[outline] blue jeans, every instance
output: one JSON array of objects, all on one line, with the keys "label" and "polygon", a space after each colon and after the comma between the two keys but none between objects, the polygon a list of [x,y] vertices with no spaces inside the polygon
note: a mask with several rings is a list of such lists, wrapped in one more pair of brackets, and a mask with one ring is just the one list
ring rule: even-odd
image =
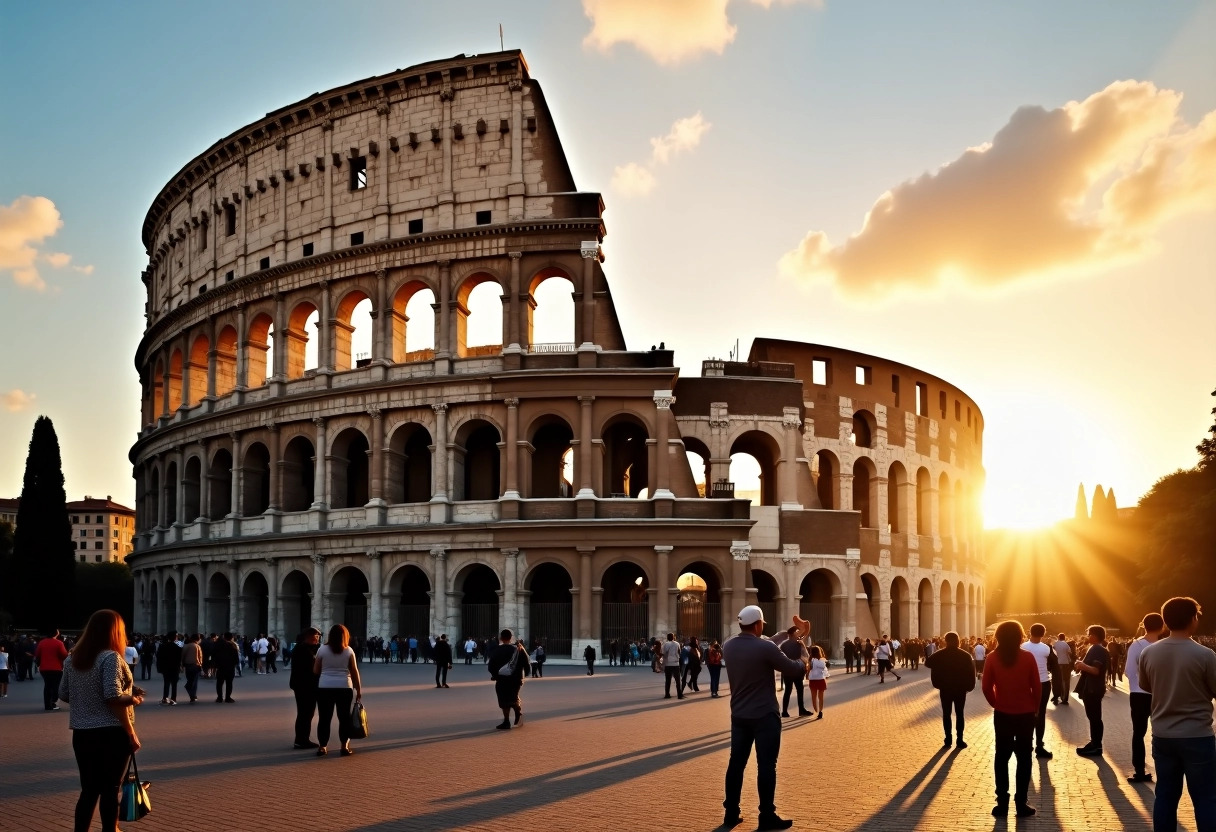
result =
[{"label": "blue jeans", "polygon": [[198,681],[202,667],[195,665],[188,665],[184,667],[185,677],[185,689],[191,701],[197,700]]},{"label": "blue jeans", "polygon": [[781,744],[781,719],[774,713],[757,719],[731,719],[731,749],[725,780],[725,797],[723,805],[728,814],[739,812],[744,772],[754,742],[757,761],[757,786],[759,797],[759,811],[762,816],[775,814],[776,766]]},{"label": "blue jeans", "polygon": [[1210,736],[1193,738],[1152,738],[1152,752],[1157,774],[1157,782],[1153,812],[1153,832],[1175,832],[1177,825],[1177,808],[1182,792],[1184,776],[1194,807],[1197,832],[1216,832],[1216,737]]},{"label": "blue jeans", "polygon": [[709,676],[710,680],[710,689],[711,695],[717,695],[718,693],[721,670],[721,665],[708,665]]}]

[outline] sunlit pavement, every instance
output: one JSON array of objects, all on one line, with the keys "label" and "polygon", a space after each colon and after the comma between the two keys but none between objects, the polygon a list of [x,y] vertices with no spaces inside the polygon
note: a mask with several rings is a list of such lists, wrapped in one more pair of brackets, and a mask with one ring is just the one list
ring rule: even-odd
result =
[{"label": "sunlit pavement", "polygon": [[[355,756],[338,757],[336,732],[327,758],[292,749],[293,702],[285,673],[237,678],[232,705],[219,704],[204,680],[197,705],[159,706],[160,678],[142,684],[154,694],[138,712],[141,776],[152,781],[153,815],[125,827],[132,830],[361,830],[470,829],[581,830],[614,829],[712,830],[718,827],[729,740],[729,699],[709,699],[707,680],[684,700],[662,700],[662,677],[646,668],[598,668],[594,678],[578,667],[554,667],[524,686],[525,723],[517,730],[494,731],[500,716],[485,666],[456,664],[446,691],[434,688],[432,665],[362,665],[372,737],[355,743]],[[990,711],[978,690],[968,700],[967,750],[943,749],[937,696],[924,669],[879,686],[876,678],[833,672],[823,720],[786,720],[778,774],[777,811],[796,820],[795,829],[956,830],[1113,830],[1150,828],[1152,786],[1131,786],[1128,699],[1123,689],[1105,699],[1105,757],[1079,759],[1073,749],[1088,738],[1082,706],[1048,709],[1048,744],[1056,758],[1035,762],[1030,801],[1040,812],[1028,820],[993,820],[993,735]],[[78,787],[66,712],[43,712],[38,681],[10,684],[10,696],[0,702],[0,830],[68,830]],[[744,783],[744,830],[756,828],[754,763]],[[1194,829],[1187,797],[1180,808],[1184,829]]]}]

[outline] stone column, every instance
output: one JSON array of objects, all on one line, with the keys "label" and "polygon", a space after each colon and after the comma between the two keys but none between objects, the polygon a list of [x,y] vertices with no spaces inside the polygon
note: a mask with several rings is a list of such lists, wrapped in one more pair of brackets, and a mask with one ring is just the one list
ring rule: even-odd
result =
[{"label": "stone column", "polygon": [[327,448],[326,419],[318,417],[312,420],[316,428],[315,445],[314,496],[310,509],[324,511],[328,510],[327,479]]},{"label": "stone column", "polygon": [[511,548],[505,548],[500,550],[504,560],[502,619],[504,627],[511,629],[518,637],[520,633],[522,624],[519,614],[519,604],[518,593],[519,589],[518,572],[519,549]]},{"label": "stone column", "polygon": [[178,411],[187,411],[191,408],[190,393],[191,357],[189,332],[184,332],[181,339],[182,361],[181,386],[181,399]]},{"label": "stone column", "polygon": [[268,512],[278,512],[283,504],[282,490],[283,486],[282,470],[283,462],[280,447],[280,426],[274,423],[269,423],[266,427],[269,437],[269,452],[270,456],[269,473],[270,483]]},{"label": "stone column", "polygon": [[157,504],[156,528],[165,528],[167,517],[167,468],[163,456],[160,460],[161,466],[161,474],[159,486],[159,491],[156,496]]},{"label": "stone column", "polygon": [[671,407],[676,400],[671,390],[656,390],[654,394],[654,401],[657,409],[656,422],[657,426],[655,488],[652,498],[673,499],[675,495],[670,491],[669,484],[670,453],[669,446],[670,415]]},{"label": "stone column", "polygon": [[275,634],[281,638],[285,635],[282,632],[283,623],[281,619],[281,613],[282,609],[279,596],[279,586],[278,559],[268,556],[265,560],[269,584],[268,599],[267,635]]},{"label": "stone column", "polygon": [[[247,379],[248,371],[248,337],[245,305],[241,304],[238,308],[238,322],[236,366],[236,379],[235,390],[241,392],[248,389]],[[239,394],[236,401],[240,401]]]},{"label": "stone column", "polygon": [[928,492],[928,504],[929,518],[928,531],[931,536],[938,538],[942,533],[940,518],[940,500],[939,491],[936,487],[931,487]]},{"label": "stone column", "polygon": [[432,471],[433,493],[431,499],[431,523],[448,523],[448,512],[450,504],[450,496],[448,480],[449,464],[449,443],[446,404],[433,404],[432,408],[435,414],[436,424],[434,443],[430,448],[432,460]]},{"label": "stone column", "polygon": [[666,633],[674,631],[671,616],[671,580],[669,572],[669,559],[674,547],[670,545],[654,545],[654,550],[656,554],[656,571],[655,580],[657,593],[655,597],[657,609],[652,610],[653,629],[660,638],[665,638]]},{"label": "stone column", "polygon": [[169,402],[170,392],[170,370],[171,352],[167,346],[163,349],[162,376],[162,417],[167,418],[170,416]]},{"label": "stone column", "polygon": [[507,410],[505,452],[505,475],[506,487],[503,498],[516,499],[520,498],[520,493],[518,488],[519,470],[519,447],[518,408],[520,399],[512,397],[504,399]]},{"label": "stone column", "polygon": [[370,441],[370,469],[371,477],[369,506],[385,506],[384,493],[384,469],[387,449],[384,434],[384,424],[381,408],[374,405],[368,408],[367,412],[371,420]]},{"label": "stone column", "polygon": [[[392,318],[390,312],[387,308],[386,270],[380,269],[375,271],[376,283],[376,291],[375,308],[372,312],[373,323],[372,354],[372,364],[391,364],[392,349],[385,346],[391,343],[391,328]],[[385,220],[385,230],[387,234],[387,214]],[[379,218],[376,223],[379,227]]]},{"label": "stone column", "polygon": [[783,457],[780,475],[780,505],[782,509],[801,510],[803,507],[799,501],[797,491],[797,462],[800,443],[799,429],[801,425],[800,410],[795,407],[785,407],[783,411]]},{"label": "stone column", "polygon": [[511,97],[512,113],[510,135],[511,146],[510,165],[510,178],[508,186],[508,211],[510,219],[522,219],[524,215],[524,198],[526,188],[523,177],[523,153],[522,149],[523,135],[522,98],[522,78],[513,78],[508,81],[508,87]]},{"label": "stone column", "polygon": [[439,296],[436,308],[435,369],[436,374],[448,374],[451,370],[450,360],[453,355],[451,340],[452,323],[451,318],[451,260],[437,260],[438,270]]},{"label": "stone column", "polygon": [[579,557],[579,578],[577,634],[580,641],[588,641],[592,635],[591,627],[592,612],[591,608],[592,596],[592,578],[591,559],[595,550],[595,546],[578,546],[577,550]]},{"label": "stone column", "polygon": [[174,569],[174,576],[176,588],[174,615],[174,625],[173,629],[182,634],[184,627],[184,616],[183,579],[184,567],[178,564]]},{"label": "stone column", "polygon": [[[843,629],[842,638],[853,639],[857,634],[857,620],[856,607],[858,599],[858,576],[860,565],[860,548],[846,548],[846,562],[847,572],[845,592],[845,619],[843,623]],[[866,598],[863,591],[860,598]]]},{"label": "stone column", "polygon": [[369,561],[369,584],[368,635],[388,636],[392,634],[384,632],[382,559],[380,551],[368,550],[366,554]]},{"label": "stone column", "polygon": [[375,109],[379,117],[379,142],[380,154],[375,156],[375,175],[377,190],[377,203],[373,213],[375,220],[375,239],[379,241],[388,239],[390,235],[389,168],[391,154],[386,151],[388,147],[390,106],[388,101],[381,101]]},{"label": "stone column", "polygon": [[216,342],[215,321],[213,317],[208,319],[208,327],[209,349],[207,355],[207,377],[206,398],[211,399],[217,398],[217,367],[218,347]]},{"label": "stone column", "polygon": [[[792,617],[800,613],[800,585],[797,579],[800,561],[800,544],[784,544],[782,552],[782,562],[784,566],[786,591],[785,595],[786,603],[781,625],[788,627],[785,622],[792,622]],[[812,638],[821,634],[812,633]]]},{"label": "stone column", "polygon": [[282,293],[276,293],[275,297],[274,344],[273,381],[281,384],[273,395],[281,395],[283,391],[281,385],[286,379],[287,326],[286,319],[285,298]]},{"label": "stone column", "polygon": [[[437,633],[448,632],[447,557],[446,546],[433,546],[430,550],[430,556],[433,560],[433,570],[434,578],[432,586],[432,632]],[[449,636],[454,639],[460,639],[464,634],[456,633]]]},{"label": "stone column", "polygon": [[240,501],[241,497],[242,463],[241,457],[242,451],[242,444],[240,432],[233,432],[229,434],[232,451],[232,462],[230,484],[230,511],[227,518],[236,518],[240,516],[242,508]]},{"label": "stone column", "polygon": [[889,480],[885,477],[877,476],[872,481],[872,490],[873,498],[871,502],[871,514],[874,519],[875,526],[879,532],[879,539],[888,542],[890,540],[888,527],[892,524],[888,513],[889,505]]},{"label": "stone column", "polygon": [[452,168],[453,140],[451,129],[452,123],[452,102],[454,98],[454,91],[445,70],[443,80],[443,86],[440,91],[440,98],[442,109],[441,125],[442,137],[442,167],[440,193],[438,194],[436,214],[440,229],[450,229],[454,227],[453,172]]},{"label": "stone column", "polygon": [[508,312],[509,330],[504,335],[509,344],[504,352],[519,352],[522,348],[521,340],[522,322],[520,317],[525,306],[520,302],[521,278],[521,251],[507,251],[510,263],[509,308]]},{"label": "stone column", "polygon": [[183,450],[179,449],[175,452],[176,460],[176,485],[175,526],[183,526],[187,524],[187,518],[185,518],[185,481],[184,466],[185,462]]},{"label": "stone column", "polygon": [[576,478],[579,484],[578,498],[591,498],[596,496],[592,475],[593,459],[593,405],[595,400],[595,396],[578,396],[580,406],[579,437]]},{"label": "stone column", "polygon": [[583,261],[583,271],[581,285],[580,350],[595,350],[594,315],[595,309],[594,292],[595,266],[598,261],[599,255],[598,244],[593,247],[589,244],[584,244],[580,251]]},{"label": "stone column", "polygon": [[903,532],[911,538],[916,536],[918,532],[917,523],[917,498],[915,481],[907,481],[895,487],[899,489],[899,499],[900,521],[902,525]]},{"label": "stone column", "polygon": [[736,614],[741,609],[750,603],[747,591],[747,579],[751,548],[749,540],[736,540],[731,543],[730,551],[732,559],[732,570],[731,574],[732,586],[732,599]]},{"label": "stone column", "polygon": [[334,343],[331,306],[331,293],[328,281],[323,281],[319,284],[321,289],[321,305],[316,326],[318,331],[318,367],[317,374],[327,376],[332,374],[334,365],[333,344]]},{"label": "stone column", "polygon": [[244,631],[240,605],[240,598],[239,571],[236,558],[230,557],[226,561],[226,567],[230,586],[229,601],[229,612],[228,619],[229,631],[235,634],[240,634]]},{"label": "stone column", "polygon": [[[333,192],[334,188],[333,179],[340,174],[331,163],[333,156],[333,118],[325,118],[321,124],[324,144],[324,155],[318,161],[318,173],[320,174],[327,166],[331,169],[322,176],[323,188],[323,215],[320,227],[322,244],[318,253],[333,251]],[[322,323],[327,319],[322,317]]]},{"label": "stone column", "polygon": [[312,585],[310,617],[314,627],[326,632],[324,617],[324,579],[326,556],[322,555],[313,555]]}]

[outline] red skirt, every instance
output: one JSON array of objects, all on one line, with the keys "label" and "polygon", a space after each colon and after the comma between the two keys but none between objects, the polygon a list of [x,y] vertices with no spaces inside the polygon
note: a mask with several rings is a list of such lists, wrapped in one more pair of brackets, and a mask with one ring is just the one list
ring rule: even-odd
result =
[{"label": "red skirt", "polygon": [[810,679],[808,682],[809,689],[813,691],[817,690],[821,691],[825,691],[827,686],[825,679]]}]

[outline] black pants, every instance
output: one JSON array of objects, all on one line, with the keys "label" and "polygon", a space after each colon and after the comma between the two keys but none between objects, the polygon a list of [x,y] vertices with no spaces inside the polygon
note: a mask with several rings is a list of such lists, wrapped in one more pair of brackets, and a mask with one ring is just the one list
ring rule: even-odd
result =
[{"label": "black pants", "polygon": [[1082,699],[1086,716],[1089,721],[1090,735],[1090,745],[1094,747],[1101,747],[1103,743],[1104,727],[1102,716],[1102,696],[1090,696]]},{"label": "black pants", "polygon": [[216,687],[217,699],[231,699],[234,675],[234,670],[217,670],[216,679]]},{"label": "black pants", "polygon": [[781,720],[774,713],[757,719],[731,719],[731,751],[725,779],[725,796],[723,804],[727,814],[739,812],[744,771],[754,743],[756,751],[757,767],[757,786],[759,798],[759,811],[762,816],[775,814],[776,767],[781,743]]},{"label": "black pants", "polygon": [[1041,684],[1041,693],[1038,711],[1036,712],[1035,725],[1036,748],[1043,748],[1045,741],[1045,727],[1046,709],[1051,692],[1050,680]]},{"label": "black pants", "polygon": [[683,683],[681,675],[681,671],[679,667],[665,666],[664,670],[665,674],[665,696],[669,698],[671,694],[671,684],[674,679],[677,690],[677,695],[683,697]]},{"label": "black pants", "polygon": [[141,669],[140,680],[150,680],[152,677],[152,663],[155,657],[146,655],[141,658]]},{"label": "black pants", "polygon": [[297,712],[294,727],[295,741],[296,745],[309,743],[312,730],[312,723],[317,704],[316,689],[300,690],[293,691],[295,698]]},{"label": "black pants", "polygon": [[1008,762],[1011,755],[1016,757],[1014,802],[1019,805],[1026,803],[1031,774],[1031,756],[1035,714],[1009,714],[994,710],[994,729],[996,745],[995,760],[995,776],[997,805],[1009,805],[1009,785]]},{"label": "black pants", "polygon": [[806,711],[804,700],[804,677],[800,674],[796,676],[785,676],[783,673],[784,689],[782,711],[783,716],[787,714],[791,695],[796,687],[798,710],[801,713]]},{"label": "black pants", "polygon": [[587,669],[587,675],[594,675],[594,659],[586,659]]},{"label": "black pants", "polygon": [[685,688],[698,692],[700,691],[699,684],[699,677],[701,670],[701,665],[691,666],[690,664],[685,683]]},{"label": "black pants", "polygon": [[180,676],[176,673],[171,674],[162,674],[163,680],[163,692],[162,699],[172,700],[175,701],[177,696],[177,687]]},{"label": "black pants", "polygon": [[953,709],[955,720],[955,734],[960,742],[964,739],[965,718],[964,714],[967,691],[954,692],[939,690],[939,697],[942,709],[942,717],[945,741],[949,742],[952,736],[951,725],[951,712]]},{"label": "black pants", "polygon": [[82,729],[73,731],[72,743],[79,770],[81,790],[75,809],[74,832],[89,832],[95,810],[100,806],[101,829],[105,832],[113,832],[117,827],[119,804],[119,792],[131,754],[130,740],[122,727],[115,726],[95,729]]},{"label": "black pants", "polygon": [[1067,701],[1069,696],[1068,685],[1068,681],[1069,671],[1067,667],[1062,665],[1057,665],[1051,674],[1052,688],[1052,697],[1057,701]]},{"label": "black pants", "polygon": [[354,695],[353,688],[317,688],[317,707],[318,715],[317,740],[320,746],[325,747],[330,739],[331,723],[336,709],[338,726],[338,735],[343,746],[349,741],[351,732],[351,711]]},{"label": "black pants", "polygon": [[1133,692],[1129,694],[1132,725],[1132,760],[1133,768],[1136,774],[1145,774],[1146,750],[1144,739],[1147,731],[1151,714],[1152,700],[1152,694]]},{"label": "black pants", "polygon": [[62,678],[62,671],[42,670],[41,674],[43,678],[44,686],[43,697],[44,695],[44,708],[49,711],[56,706],[61,678]]},{"label": "black pants", "polygon": [[435,677],[436,685],[439,686],[446,685],[447,683],[448,665],[443,662],[437,662],[436,665]]}]

